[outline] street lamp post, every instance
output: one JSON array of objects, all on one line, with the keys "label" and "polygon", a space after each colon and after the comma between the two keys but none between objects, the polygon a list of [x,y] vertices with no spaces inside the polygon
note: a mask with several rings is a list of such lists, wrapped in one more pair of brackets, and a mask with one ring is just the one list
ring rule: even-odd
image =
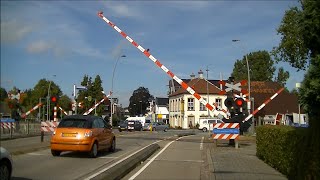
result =
[{"label": "street lamp post", "polygon": [[[248,111],[250,115],[251,112],[251,89],[250,74],[250,70],[248,60],[247,54],[248,53],[244,52],[245,54],[245,56],[247,67],[248,84],[248,100],[249,98],[248,105]],[[231,41],[233,42],[240,42],[240,40],[236,39],[234,40]],[[243,52],[244,50],[244,49],[243,47]]]},{"label": "street lamp post", "polygon": [[111,127],[113,123],[112,124],[113,112],[113,100],[112,96],[113,92],[114,76],[115,72],[118,62],[119,61],[121,57],[126,57],[126,55],[123,55],[119,54],[118,59],[117,57],[116,63],[113,69],[112,78],[111,90],[110,99],[111,100],[110,103],[111,106],[110,111],[110,117],[111,119],[110,122]]},{"label": "street lamp post", "polygon": [[[52,81],[51,82],[50,80],[48,89],[47,104],[47,121],[49,121],[50,115],[49,114],[51,102],[50,104],[50,88]],[[52,75],[55,77],[56,77],[56,75]]]},{"label": "street lamp post", "polygon": [[142,116],[142,100],[138,101],[140,102],[140,112]]}]

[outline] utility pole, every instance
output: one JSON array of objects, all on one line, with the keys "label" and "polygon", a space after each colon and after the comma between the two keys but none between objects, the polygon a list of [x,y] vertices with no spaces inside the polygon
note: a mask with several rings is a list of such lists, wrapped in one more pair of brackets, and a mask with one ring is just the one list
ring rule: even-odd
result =
[{"label": "utility pole", "polygon": [[[208,73],[209,69],[208,68],[208,64],[207,66],[207,70],[206,68],[207,74],[207,101],[209,104],[209,88],[208,81],[209,81],[208,77]],[[207,107],[208,117],[210,117],[210,112],[208,108]]]}]

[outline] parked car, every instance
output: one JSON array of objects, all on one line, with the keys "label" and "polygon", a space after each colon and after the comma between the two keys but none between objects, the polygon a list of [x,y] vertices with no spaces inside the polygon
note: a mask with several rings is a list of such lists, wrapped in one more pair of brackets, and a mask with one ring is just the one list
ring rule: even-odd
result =
[{"label": "parked car", "polygon": [[127,130],[128,122],[127,120],[123,121],[120,121],[118,127],[119,132],[126,130]]},{"label": "parked car", "polygon": [[202,132],[207,132],[208,130],[212,130],[213,126],[212,124],[219,123],[225,123],[220,119],[199,119],[199,125],[198,129],[204,131]]},{"label": "parked car", "polygon": [[143,129],[142,125],[140,121],[130,120],[127,120],[120,122],[118,128],[119,128],[119,132],[126,130],[133,131],[133,130],[138,131],[142,131]]},{"label": "parked car", "polygon": [[1,180],[7,180],[11,179],[13,168],[13,164],[11,154],[5,148],[1,147],[0,148],[0,152],[1,150],[0,157],[0,172]]},{"label": "parked car", "polygon": [[112,130],[111,125],[104,120],[100,117],[96,116],[84,115],[70,115],[72,116],[67,116],[62,119],[58,126],[53,133],[51,140],[51,152],[53,156],[58,156],[64,151],[73,151],[88,152],[90,157],[96,157],[98,152],[102,150],[107,150],[111,152],[115,151],[116,143],[116,138]]},{"label": "parked car", "polygon": [[142,131],[143,130],[142,123],[139,121],[133,121],[129,120],[128,123],[128,130],[130,131],[134,130],[138,131]]},{"label": "parked car", "polygon": [[165,131],[165,132],[169,129],[169,125],[162,122],[153,122],[149,124],[144,126],[144,130],[151,130],[152,128],[152,131]]}]

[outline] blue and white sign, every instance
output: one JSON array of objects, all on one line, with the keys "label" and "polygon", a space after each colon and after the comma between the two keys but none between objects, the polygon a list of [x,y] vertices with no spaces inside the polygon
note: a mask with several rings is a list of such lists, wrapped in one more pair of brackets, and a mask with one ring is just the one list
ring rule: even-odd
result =
[{"label": "blue and white sign", "polygon": [[226,129],[215,129],[217,128],[213,129],[213,134],[239,134],[239,132],[240,134],[239,129],[232,128]]}]

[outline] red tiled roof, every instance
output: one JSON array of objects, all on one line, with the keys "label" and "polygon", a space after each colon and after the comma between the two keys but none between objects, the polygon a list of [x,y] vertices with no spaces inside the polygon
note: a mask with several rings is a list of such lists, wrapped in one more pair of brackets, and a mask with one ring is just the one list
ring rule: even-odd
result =
[{"label": "red tiled roof", "polygon": [[[218,94],[220,91],[220,89],[216,86],[209,82],[207,83],[207,81],[204,79],[200,78],[196,78],[191,80],[186,84],[191,87],[199,94],[208,94],[206,93],[213,94]],[[190,94],[185,89],[181,88],[175,92],[169,95],[169,97],[176,96],[174,95],[186,94]],[[207,84],[208,84],[208,93],[207,90]]]}]

